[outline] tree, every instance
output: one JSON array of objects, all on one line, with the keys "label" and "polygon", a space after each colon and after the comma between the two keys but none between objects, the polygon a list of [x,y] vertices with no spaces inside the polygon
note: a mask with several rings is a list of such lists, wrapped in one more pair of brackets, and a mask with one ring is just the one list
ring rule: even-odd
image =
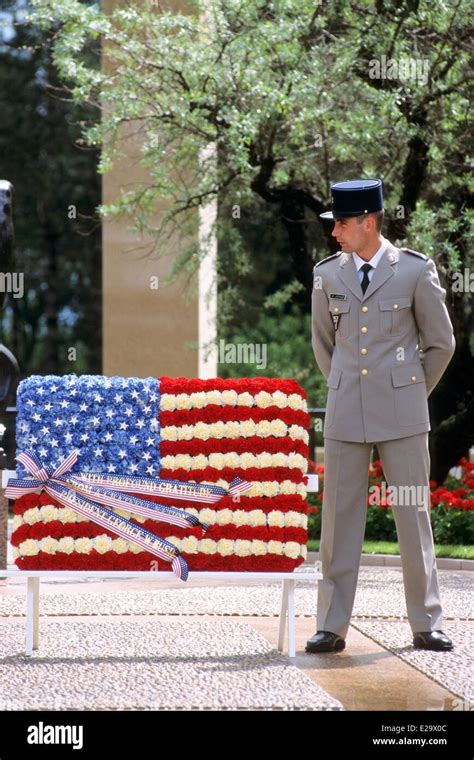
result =
[{"label": "tree", "polygon": [[32,373],[101,372],[101,251],[100,220],[93,215],[100,200],[100,179],[96,170],[98,151],[82,144],[82,121],[92,118],[91,107],[74,105],[64,98],[46,34],[23,18],[26,2],[2,2],[3,29],[0,38],[0,147],[2,176],[14,184],[13,207],[16,243],[11,271],[24,274],[24,296],[19,298],[10,295],[1,323],[3,341],[17,357],[23,377]]},{"label": "tree", "polygon": [[[231,209],[249,209],[256,200],[276,210],[276,217],[287,238],[292,276],[279,300],[308,314],[315,252],[323,256],[334,250],[329,226],[320,226],[318,214],[328,207],[330,182],[357,175],[382,177],[385,185],[389,237],[433,255],[448,288],[452,274],[469,266],[467,242],[473,214],[467,207],[467,161],[463,149],[468,133],[469,26],[467,0],[452,3],[412,0],[334,0],[328,3],[301,0],[269,1],[261,0],[209,0],[205,3],[189,2],[189,14],[163,12],[155,2],[115,7],[109,15],[77,0],[34,0],[36,21],[43,30],[54,29],[53,56],[60,75],[67,80],[74,103],[86,102],[100,110],[101,120],[84,134],[90,144],[102,147],[101,171],[106,171],[121,155],[121,137],[132,129],[141,137],[143,162],[149,169],[149,181],[123,193],[118,202],[100,207],[101,214],[129,214],[135,230],[152,234],[151,252],[164,252],[181,239],[173,275],[196,267],[202,254],[195,237],[196,208],[218,198],[220,235],[233,228]],[[456,360],[430,400],[435,427],[432,438],[433,477],[439,480],[471,443],[474,402],[472,393],[473,361],[469,339],[472,316],[470,292],[452,297],[447,300],[458,333]],[[219,270],[220,297],[227,325],[241,313],[245,295],[222,258]],[[91,65],[82,54],[87,44],[102,39],[107,53],[107,66]],[[247,276],[249,263],[234,244],[234,262],[241,279]],[[168,199],[170,207],[156,226],[151,219],[158,200]],[[217,147],[217,157],[202,158],[210,143]]]}]

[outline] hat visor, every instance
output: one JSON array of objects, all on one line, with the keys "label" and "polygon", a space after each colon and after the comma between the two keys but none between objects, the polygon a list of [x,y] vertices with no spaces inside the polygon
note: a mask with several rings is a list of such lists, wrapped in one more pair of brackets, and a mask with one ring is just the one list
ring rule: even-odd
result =
[{"label": "hat visor", "polygon": [[338,220],[347,219],[353,217],[362,216],[369,212],[364,211],[356,212],[351,211],[349,212],[338,212],[334,213],[333,211],[329,211],[323,213],[319,215],[321,218],[333,220]]}]

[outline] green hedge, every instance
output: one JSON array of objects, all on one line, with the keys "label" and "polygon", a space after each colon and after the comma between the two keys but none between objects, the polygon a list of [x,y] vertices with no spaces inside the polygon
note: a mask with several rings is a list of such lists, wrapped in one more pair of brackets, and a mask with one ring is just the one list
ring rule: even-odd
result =
[{"label": "green hedge", "polygon": [[[431,483],[431,509],[430,514],[434,540],[437,544],[470,545],[474,544],[474,502],[473,498],[474,484],[474,465],[462,459],[460,464],[463,468],[463,476],[460,480],[448,475],[444,484],[438,487],[436,483]],[[365,539],[369,541],[398,541],[393,511],[390,507],[375,505],[368,505],[367,512]],[[320,539],[322,503],[320,493],[316,494],[310,493],[307,498],[311,508],[308,521],[308,539]],[[370,472],[369,486],[381,484],[381,472],[380,463],[376,462]],[[320,480],[320,491],[323,492],[324,480],[324,472],[322,467],[317,467]],[[310,472],[315,469],[310,461]]]}]

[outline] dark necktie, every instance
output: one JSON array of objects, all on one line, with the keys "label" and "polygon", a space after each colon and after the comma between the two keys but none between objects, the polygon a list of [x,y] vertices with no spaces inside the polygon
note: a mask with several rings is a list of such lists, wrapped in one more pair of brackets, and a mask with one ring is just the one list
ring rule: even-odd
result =
[{"label": "dark necktie", "polygon": [[370,281],[368,276],[368,272],[373,268],[371,264],[365,263],[361,268],[361,269],[363,273],[363,278],[361,284],[362,291],[365,295],[365,293]]}]

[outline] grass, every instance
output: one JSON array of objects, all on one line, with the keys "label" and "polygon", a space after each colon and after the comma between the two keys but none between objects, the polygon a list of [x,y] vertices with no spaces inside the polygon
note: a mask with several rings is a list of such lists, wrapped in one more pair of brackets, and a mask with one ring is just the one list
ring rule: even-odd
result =
[{"label": "grass", "polygon": [[[435,552],[437,557],[443,557],[459,559],[474,559],[474,546],[458,545],[443,545],[435,544]],[[377,541],[365,541],[362,550],[364,554],[376,554],[399,555],[399,546],[397,542]],[[308,551],[319,551],[319,540],[310,539],[308,542]]]}]

